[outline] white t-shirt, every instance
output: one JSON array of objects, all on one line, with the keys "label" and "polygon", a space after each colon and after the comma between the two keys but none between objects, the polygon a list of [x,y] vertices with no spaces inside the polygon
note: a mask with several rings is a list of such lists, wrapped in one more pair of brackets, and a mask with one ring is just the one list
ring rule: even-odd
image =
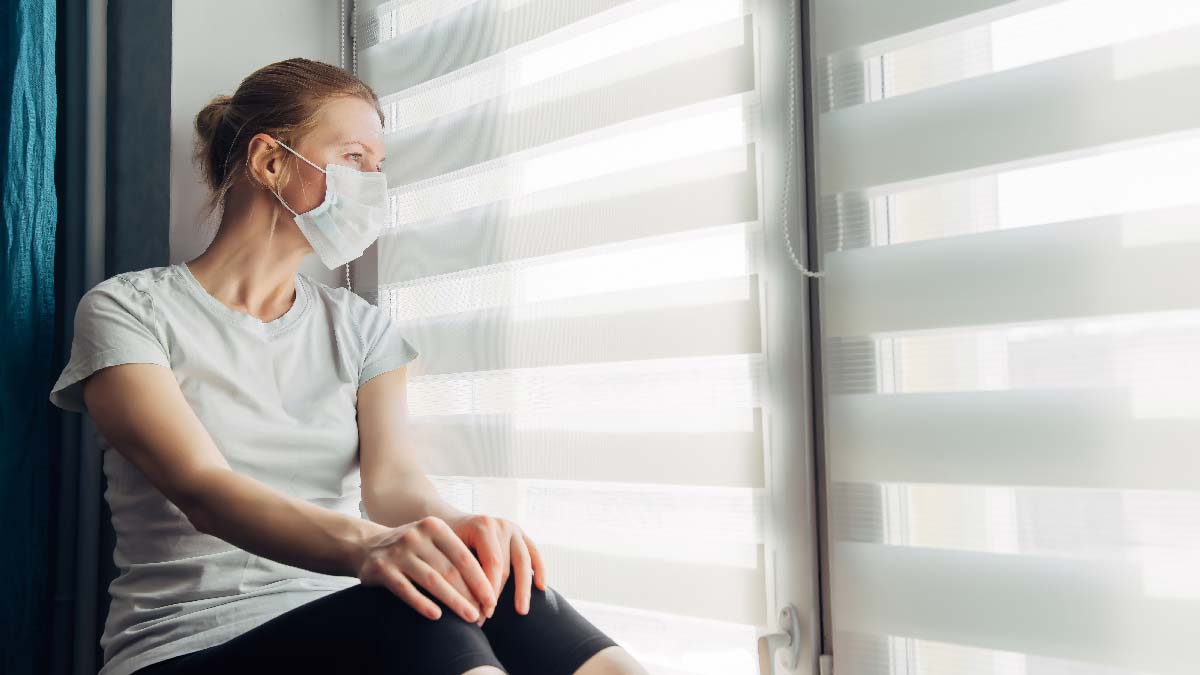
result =
[{"label": "white t-shirt", "polygon": [[[295,278],[297,297],[288,312],[268,323],[224,305],[203,288],[184,262],[114,275],[86,291],[76,310],[70,359],[49,395],[50,402],[67,410],[86,412],[79,382],[97,369],[124,363],[155,363],[171,369],[190,405],[233,469],[300,499],[354,516],[360,516],[360,480],[358,460],[357,388],[372,377],[405,364],[418,355],[386,312],[345,288],[331,287],[298,272]],[[320,574],[261,558],[195,529],[183,513],[102,437],[108,502],[116,535],[114,561],[120,573],[109,587],[111,602],[101,642],[105,663],[99,675],[125,675],[154,662],[220,644],[292,608],[360,582],[356,578]]]}]

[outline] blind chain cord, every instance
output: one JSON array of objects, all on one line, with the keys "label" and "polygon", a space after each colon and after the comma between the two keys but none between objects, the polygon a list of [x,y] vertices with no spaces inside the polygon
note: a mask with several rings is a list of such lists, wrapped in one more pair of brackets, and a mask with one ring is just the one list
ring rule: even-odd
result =
[{"label": "blind chain cord", "polygon": [[[345,6],[345,0],[339,0],[339,19],[340,23],[339,40],[339,67],[345,69],[347,22],[347,16]],[[352,290],[351,283],[351,263],[347,262],[345,265],[346,289]],[[356,73],[357,69],[357,61],[355,52],[353,60],[353,66],[352,73]],[[355,50],[355,40],[353,35],[351,38],[351,48]],[[353,12],[356,4],[351,0],[351,11]]]},{"label": "blind chain cord", "polygon": [[793,264],[806,276],[812,278],[824,277],[825,273],[811,271],[798,259],[790,239],[788,215],[789,195],[796,133],[795,124],[796,113],[795,90],[796,38],[795,6],[799,0],[787,0],[789,7],[789,18],[788,31],[789,41],[788,64],[789,69],[788,80],[788,145],[786,151],[786,157],[781,218],[781,225],[788,254]]}]

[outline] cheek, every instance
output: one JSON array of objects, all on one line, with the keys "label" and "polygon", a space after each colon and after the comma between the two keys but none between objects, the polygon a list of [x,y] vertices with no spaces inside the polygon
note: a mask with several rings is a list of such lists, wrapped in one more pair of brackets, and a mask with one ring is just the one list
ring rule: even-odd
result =
[{"label": "cheek", "polygon": [[302,214],[315,208],[321,204],[324,198],[326,186],[323,173],[315,177],[309,175],[295,176],[285,188],[283,192],[283,197],[295,212]]}]

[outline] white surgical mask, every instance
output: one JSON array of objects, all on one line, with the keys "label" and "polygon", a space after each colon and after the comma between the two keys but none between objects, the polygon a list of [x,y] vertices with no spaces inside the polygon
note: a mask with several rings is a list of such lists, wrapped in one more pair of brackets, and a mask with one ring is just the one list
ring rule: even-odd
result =
[{"label": "white surgical mask", "polygon": [[274,140],[326,175],[326,194],[320,205],[299,215],[273,190],[271,191],[295,217],[295,222],[324,265],[332,270],[358,257],[377,239],[388,219],[388,202],[386,178],[382,172],[365,172],[340,164],[330,163],[323,169],[278,140]]}]

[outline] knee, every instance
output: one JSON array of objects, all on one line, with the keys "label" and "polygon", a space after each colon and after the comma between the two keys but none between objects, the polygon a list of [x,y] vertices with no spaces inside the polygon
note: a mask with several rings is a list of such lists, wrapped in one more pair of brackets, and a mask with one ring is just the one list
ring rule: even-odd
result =
[{"label": "knee", "polygon": [[472,668],[461,674],[464,675],[506,675],[505,671],[502,670],[493,666],[486,665]]},{"label": "knee", "polygon": [[372,619],[368,623],[369,629],[380,631],[393,631],[397,625],[404,626],[411,625],[419,620],[428,621],[430,620],[387,587],[371,585],[361,585],[358,589],[363,598],[363,603],[367,609],[362,616],[368,616]]}]

